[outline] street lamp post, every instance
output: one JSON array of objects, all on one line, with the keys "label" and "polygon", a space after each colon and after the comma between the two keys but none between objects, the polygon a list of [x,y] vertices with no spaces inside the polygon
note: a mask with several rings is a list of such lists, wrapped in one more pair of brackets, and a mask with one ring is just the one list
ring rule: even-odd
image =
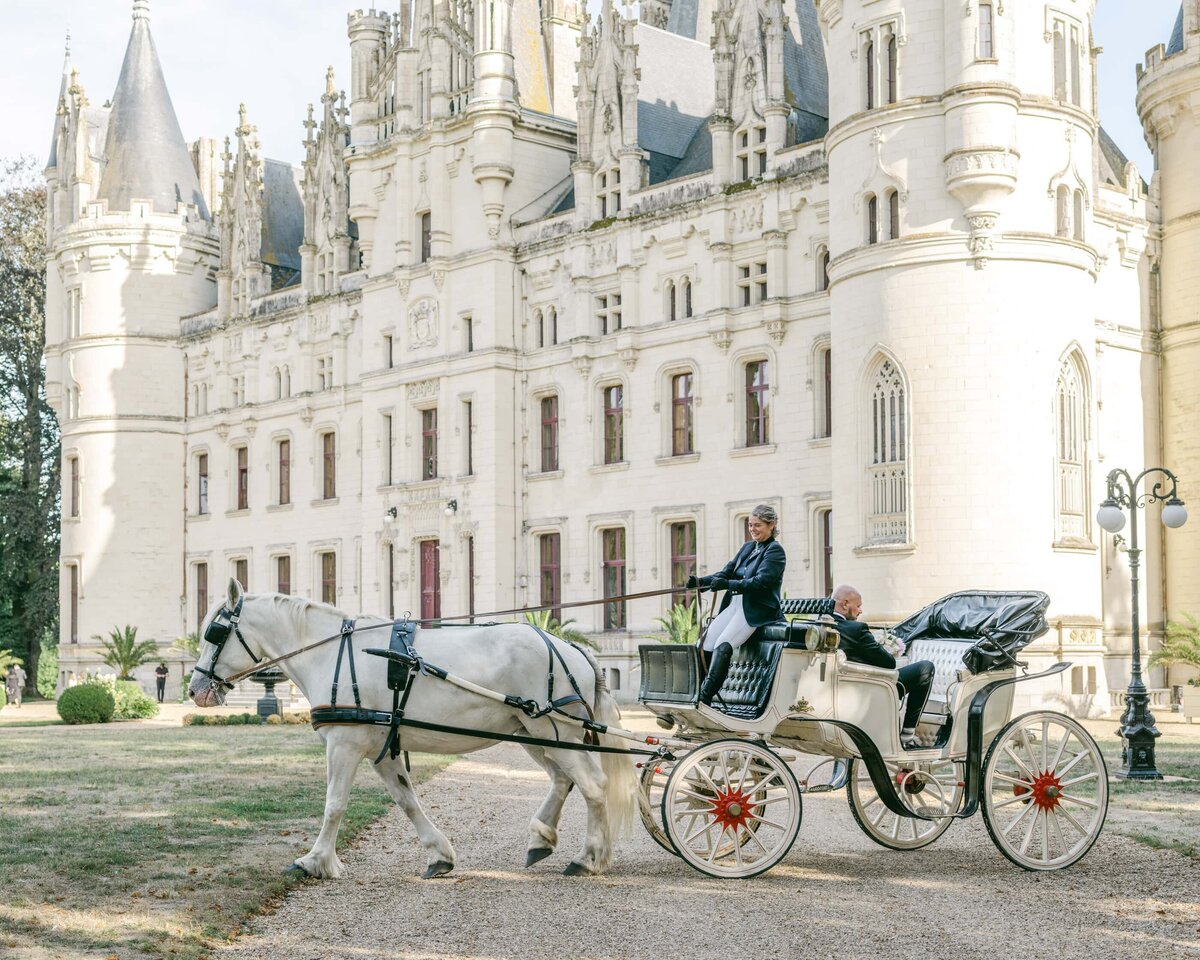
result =
[{"label": "street lamp post", "polygon": [[[1116,777],[1130,779],[1163,779],[1155,764],[1155,739],[1161,735],[1149,706],[1149,694],[1142,676],[1139,631],[1139,582],[1140,550],[1138,542],[1138,510],[1150,502],[1165,501],[1160,520],[1169,528],[1181,527],[1187,520],[1187,510],[1177,495],[1177,479],[1171,471],[1161,467],[1152,467],[1145,470],[1134,479],[1125,469],[1112,469],[1107,478],[1107,496],[1098,510],[1096,522],[1109,533],[1118,533],[1125,526],[1125,509],[1129,512],[1130,534],[1127,552],[1130,566],[1132,607],[1131,611],[1132,641],[1131,676],[1119,733],[1123,742],[1121,767],[1116,772]],[[1156,481],[1148,491],[1137,494],[1138,485],[1150,474],[1161,474],[1164,479]]]}]

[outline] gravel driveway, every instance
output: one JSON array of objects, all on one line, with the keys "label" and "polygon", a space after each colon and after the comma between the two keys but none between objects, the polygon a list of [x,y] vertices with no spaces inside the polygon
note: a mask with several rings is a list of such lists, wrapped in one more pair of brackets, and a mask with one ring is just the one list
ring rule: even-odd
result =
[{"label": "gravel driveway", "polygon": [[425,806],[456,846],[459,867],[449,878],[421,882],[422,852],[404,815],[396,809],[341,856],[348,870],[342,880],[311,882],[295,890],[273,915],[252,921],[244,938],[214,954],[224,960],[452,960],[643,958],[658,960],[773,960],[777,958],[1032,958],[1200,957],[1200,866],[1175,853],[1157,851],[1106,833],[1083,861],[1062,873],[1033,875],[1010,865],[990,843],[979,816],[954,826],[936,844],[921,851],[900,854],[876,846],[852,823],[843,792],[806,797],[800,838],[786,859],[766,875],[745,882],[703,878],[640,832],[620,845],[611,871],[598,879],[560,876],[582,839],[583,803],[572,793],[564,813],[560,851],[530,870],[523,869],[527,822],[546,791],[547,780],[518,747],[500,746],[454,764],[420,789]]}]

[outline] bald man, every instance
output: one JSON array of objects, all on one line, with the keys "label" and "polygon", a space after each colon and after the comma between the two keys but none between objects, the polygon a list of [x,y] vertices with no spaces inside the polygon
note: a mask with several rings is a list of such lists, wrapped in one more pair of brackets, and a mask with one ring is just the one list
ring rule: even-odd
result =
[{"label": "bald man", "polygon": [[[850,585],[840,585],[831,596],[835,603],[833,615],[841,638],[840,649],[844,651],[848,660],[887,669],[896,669],[896,660],[875,638],[867,625],[858,621],[862,608],[862,595]],[[905,749],[921,747],[915,736],[915,728],[928,698],[934,674],[934,664],[930,661],[918,661],[898,668],[899,690],[909,695],[902,726],[901,739]]]}]

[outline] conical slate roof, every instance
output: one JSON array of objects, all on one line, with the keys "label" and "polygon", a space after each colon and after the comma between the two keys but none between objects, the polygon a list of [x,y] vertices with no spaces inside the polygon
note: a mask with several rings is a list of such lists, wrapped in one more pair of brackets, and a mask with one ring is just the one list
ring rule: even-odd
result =
[{"label": "conical slate roof", "polygon": [[1183,5],[1181,4],[1177,19],[1167,45],[1166,52],[1167,57],[1182,52],[1184,47],[1184,14]]},{"label": "conical slate roof", "polygon": [[105,164],[97,196],[107,200],[110,211],[129,211],[132,199],[150,199],[156,212],[175,213],[178,201],[195,204],[205,220],[209,216],[194,167],[171,102],[149,26],[148,1],[138,0],[134,5],[134,21],[123,65],[113,99],[105,149]]}]

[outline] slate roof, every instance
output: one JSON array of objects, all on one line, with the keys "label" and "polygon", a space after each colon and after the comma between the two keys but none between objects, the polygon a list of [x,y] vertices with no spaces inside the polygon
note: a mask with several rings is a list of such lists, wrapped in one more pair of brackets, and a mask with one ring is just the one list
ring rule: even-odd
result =
[{"label": "slate roof", "polygon": [[195,204],[205,220],[210,216],[172,104],[146,17],[136,17],[112,103],[104,152],[106,160],[97,196],[107,200],[110,211],[129,211],[133,199],[150,199],[156,212],[174,213],[179,200]]},{"label": "slate roof", "polygon": [[[1125,188],[1125,168],[1128,162],[1128,158],[1102,125],[1099,129],[1098,143],[1100,148],[1100,177],[1101,181],[1120,188]],[[1139,177],[1140,186],[1143,193],[1146,189],[1146,182]]]},{"label": "slate roof", "polygon": [[[263,163],[263,195],[261,260],[273,268],[283,268],[287,271],[299,271],[301,266],[299,247],[303,244],[304,226],[304,208],[299,184],[303,171],[285,162],[267,159]],[[273,288],[279,287],[277,271],[273,269]]]},{"label": "slate roof", "polygon": [[1167,45],[1166,52],[1167,56],[1182,52],[1184,48],[1184,15],[1183,4],[1181,3],[1177,18],[1172,32]]}]

